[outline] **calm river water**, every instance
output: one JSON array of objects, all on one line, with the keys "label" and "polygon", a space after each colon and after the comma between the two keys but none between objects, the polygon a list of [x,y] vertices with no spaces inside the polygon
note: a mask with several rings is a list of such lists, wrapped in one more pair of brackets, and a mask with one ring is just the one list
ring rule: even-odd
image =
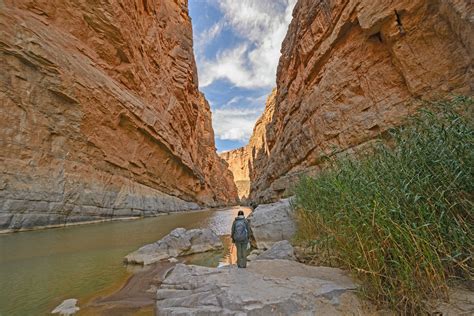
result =
[{"label": "calm river water", "polygon": [[[122,263],[123,256],[143,245],[158,240],[175,228],[179,227],[190,228],[210,228],[220,236],[228,234],[239,207],[220,210],[179,213],[137,220],[119,221],[0,235],[0,315],[46,315],[66,298],[79,298],[79,306],[99,292],[103,292],[117,287],[134,273]],[[247,214],[251,211],[247,208],[242,208]],[[216,261],[226,261],[222,257]]]}]

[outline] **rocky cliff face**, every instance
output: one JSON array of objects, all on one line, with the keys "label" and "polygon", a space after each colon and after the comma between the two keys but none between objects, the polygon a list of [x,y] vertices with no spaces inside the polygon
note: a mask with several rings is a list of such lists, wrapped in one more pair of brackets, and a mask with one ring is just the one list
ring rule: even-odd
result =
[{"label": "rocky cliff face", "polygon": [[251,160],[248,151],[245,149],[248,147],[242,147],[237,149],[221,153],[220,157],[225,160],[229,167],[229,170],[232,172],[234,181],[237,188],[239,198],[241,203],[244,204],[246,203],[249,196],[250,183],[249,166]]},{"label": "rocky cliff face", "polygon": [[412,0],[398,1],[346,0],[330,1],[298,0],[287,35],[282,45],[282,51],[277,74],[277,89],[271,117],[267,119],[265,129],[256,127],[252,139],[262,142],[246,149],[252,153],[250,179],[250,195],[252,199],[262,201],[275,199],[285,195],[287,190],[301,174],[318,174],[322,157],[340,153],[355,152],[389,128],[399,125],[420,106],[420,100],[442,97],[452,93],[469,95],[473,93],[473,78],[472,57],[474,53],[474,6],[468,0]]},{"label": "rocky cliff face", "polygon": [[192,47],[192,31],[186,0],[119,1],[80,1],[2,0],[0,4],[0,99],[2,105],[0,109],[0,229],[15,229],[118,216],[149,215],[162,212],[236,203],[237,193],[226,163],[216,155],[209,105],[198,89],[196,69]]}]

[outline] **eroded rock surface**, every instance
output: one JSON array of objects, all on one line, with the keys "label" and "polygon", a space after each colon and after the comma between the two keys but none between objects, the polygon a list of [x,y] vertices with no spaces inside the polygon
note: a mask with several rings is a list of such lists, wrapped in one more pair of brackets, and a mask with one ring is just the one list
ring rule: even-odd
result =
[{"label": "eroded rock surface", "polygon": [[181,256],[204,252],[216,249],[223,248],[222,240],[210,229],[195,229],[187,230],[183,228],[176,228],[167,235],[158,241],[154,243],[146,245],[127,255],[124,260],[127,263],[148,265],[165,259],[175,258]]},{"label": "eroded rock surface", "polygon": [[353,153],[364,149],[369,142],[392,127],[402,124],[405,118],[413,114],[421,104],[420,100],[435,99],[452,94],[473,95],[474,80],[472,62],[474,54],[474,4],[467,0],[443,0],[437,1],[415,0],[392,1],[354,0],[328,1],[299,0],[294,9],[293,18],[282,46],[282,52],[277,73],[277,91],[273,102],[267,104],[267,109],[258,122],[246,151],[250,157],[250,199],[261,202],[275,200],[288,194],[287,189],[303,174],[316,175],[320,170],[325,157],[341,153]]},{"label": "eroded rock surface", "polygon": [[248,217],[252,234],[252,242],[258,249],[268,249],[276,242],[284,240],[291,240],[296,231],[296,224],[294,218],[294,212],[290,203],[291,199],[284,199],[274,203],[268,204],[260,204]]},{"label": "eroded rock surface", "polygon": [[235,149],[221,153],[219,156],[227,162],[229,169],[232,172],[234,181],[236,185],[240,202],[242,204],[246,204],[249,196],[250,184],[250,173],[249,167],[251,162],[251,158],[247,150],[246,146]]},{"label": "eroded rock surface", "polygon": [[192,30],[185,0],[172,1],[160,0],[146,1],[130,0],[117,2],[99,1],[92,4],[87,2],[20,0],[0,0],[0,101],[2,105],[0,109],[0,230],[10,230],[124,216],[145,216],[163,212],[237,203],[237,192],[226,164],[216,153],[209,105],[199,91],[192,45]]},{"label": "eroded rock surface", "polygon": [[282,240],[275,243],[268,249],[257,256],[254,260],[268,260],[277,259],[292,260],[296,260],[294,249],[290,242],[286,240]]},{"label": "eroded rock surface", "polygon": [[260,260],[250,263],[247,269],[239,269],[235,267],[211,268],[179,264],[174,269],[166,278],[157,292],[156,312],[161,315],[354,315],[363,314],[363,306],[353,291],[357,287],[352,281],[342,270],[324,267],[309,267],[294,261],[282,260]]}]

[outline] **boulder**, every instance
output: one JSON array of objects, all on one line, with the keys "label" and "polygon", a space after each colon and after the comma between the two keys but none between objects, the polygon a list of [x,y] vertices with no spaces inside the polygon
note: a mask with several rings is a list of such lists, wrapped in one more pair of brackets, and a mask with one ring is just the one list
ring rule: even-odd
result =
[{"label": "boulder", "polygon": [[310,267],[294,261],[276,259],[274,260],[259,260],[251,263],[247,269],[240,269],[230,266],[219,268],[210,268],[190,265],[178,264],[174,269],[165,279],[157,292],[156,312],[160,315],[293,315],[334,315],[363,314],[361,303],[353,291],[358,287],[341,269],[322,267]]},{"label": "boulder", "polygon": [[294,219],[294,213],[291,205],[290,204],[290,198],[286,199],[283,199],[275,203],[259,205],[251,214],[248,218],[253,236],[252,244],[260,249],[268,249],[276,242],[284,240],[291,240],[296,231],[296,225]]},{"label": "boulder", "polygon": [[76,306],[78,300],[73,298],[71,299],[67,299],[65,300],[52,311],[52,314],[67,315],[74,315],[80,308]]},{"label": "boulder", "polygon": [[271,247],[271,248],[258,255],[255,260],[268,260],[277,259],[296,260],[296,259],[293,246],[286,240],[285,240],[274,243]]},{"label": "boulder", "polygon": [[263,252],[265,251],[261,249],[254,249],[254,251],[253,249],[247,257],[247,260],[250,261],[256,260],[257,257]]},{"label": "boulder", "polygon": [[203,252],[218,249],[223,247],[222,241],[220,239],[214,232],[209,229],[197,229],[187,230],[183,228],[176,228],[160,240],[154,243],[146,245],[127,255],[124,260],[127,263],[131,263],[147,265],[156,262],[166,259],[174,258],[180,256]]}]

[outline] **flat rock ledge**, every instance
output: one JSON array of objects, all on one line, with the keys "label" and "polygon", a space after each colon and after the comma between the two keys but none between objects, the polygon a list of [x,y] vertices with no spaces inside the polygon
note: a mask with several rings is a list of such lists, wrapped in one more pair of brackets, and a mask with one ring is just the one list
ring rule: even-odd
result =
[{"label": "flat rock ledge", "polygon": [[220,239],[214,232],[209,229],[195,229],[187,230],[183,228],[176,228],[167,235],[158,241],[154,243],[146,245],[129,254],[124,258],[124,262],[134,264],[148,265],[163,260],[198,253],[219,249],[223,247],[222,241]]},{"label": "flat rock ledge", "polygon": [[178,264],[165,279],[157,292],[156,313],[161,315],[332,315],[363,314],[363,305],[354,292],[357,287],[344,271],[336,268],[308,266],[297,262],[288,260],[275,259],[253,261],[246,269],[239,269],[233,266],[228,266],[220,268],[212,268],[190,265]]}]

